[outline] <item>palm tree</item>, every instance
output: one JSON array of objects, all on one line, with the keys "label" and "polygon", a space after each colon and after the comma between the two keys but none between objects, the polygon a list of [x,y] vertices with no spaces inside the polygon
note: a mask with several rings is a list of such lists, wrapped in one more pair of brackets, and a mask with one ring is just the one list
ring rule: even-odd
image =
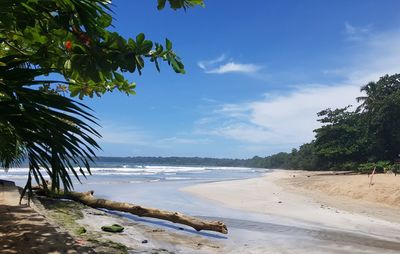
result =
[{"label": "palm tree", "polygon": [[378,84],[375,82],[369,82],[369,83],[361,87],[360,91],[365,93],[365,96],[361,96],[356,98],[357,102],[363,102],[358,106],[357,111],[369,111],[377,100],[378,100]]},{"label": "palm tree", "polygon": [[371,111],[388,96],[400,90],[400,74],[395,74],[393,75],[386,75],[382,77],[376,82],[371,82],[361,87],[360,91],[365,93],[365,96],[357,97],[357,102],[363,102],[357,109],[359,111],[365,111],[363,112]]},{"label": "palm tree", "polygon": [[[0,68],[0,138],[0,165],[6,168],[27,158],[29,164],[29,173],[27,182],[22,192],[22,196],[27,192],[31,197],[32,185],[32,178],[46,189],[48,188],[43,171],[50,175],[51,183],[49,190],[54,191],[63,188],[68,192],[72,187],[72,180],[70,175],[74,175],[79,181],[79,173],[84,176],[91,171],[89,163],[95,158],[95,150],[100,148],[93,137],[101,137],[95,129],[89,126],[87,122],[97,125],[94,117],[88,113],[89,108],[82,104],[71,99],[43,90],[33,88],[31,86],[44,83],[35,79],[42,70],[25,68],[23,62],[17,61],[13,58],[0,58],[0,62],[4,63]],[[46,81],[48,83],[59,81]]]}]

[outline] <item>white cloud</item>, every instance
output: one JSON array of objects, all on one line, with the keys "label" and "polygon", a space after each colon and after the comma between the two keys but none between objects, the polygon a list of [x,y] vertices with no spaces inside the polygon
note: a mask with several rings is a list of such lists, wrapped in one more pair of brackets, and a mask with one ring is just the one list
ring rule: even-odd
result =
[{"label": "white cloud", "polygon": [[211,60],[201,61],[198,62],[198,65],[201,69],[206,70],[208,66],[216,64],[221,62],[225,60],[227,55],[223,54],[222,55],[216,58]]},{"label": "white cloud", "polygon": [[358,27],[354,26],[347,22],[345,22],[345,32],[347,35],[347,39],[350,40],[356,41],[360,41],[364,39],[370,35],[372,30],[372,26],[371,25],[360,27]]},{"label": "white cloud", "polygon": [[400,72],[399,64],[400,60],[400,30],[392,30],[371,35],[368,39],[365,39],[352,46],[351,51],[343,56],[344,60],[346,63],[342,66],[338,68],[324,71],[326,74],[335,75],[343,78],[348,83],[357,84],[361,85],[371,81],[375,81],[380,77],[386,74],[392,74]]},{"label": "white cloud", "polygon": [[313,139],[313,134],[312,130],[319,126],[316,113],[326,108],[335,108],[342,107],[356,103],[355,98],[360,95],[359,86],[353,85],[343,85],[339,86],[307,86],[302,88],[298,88],[289,94],[276,97],[272,97],[266,93],[263,99],[246,103],[220,105],[213,113],[219,115],[219,119],[217,120],[220,124],[210,129],[203,125],[198,125],[199,130],[204,134],[208,134],[220,136],[230,139],[238,140],[243,142],[257,144],[266,143],[270,145],[283,144],[297,144],[309,141]]},{"label": "white cloud", "polygon": [[355,34],[356,32],[356,28],[348,23],[349,22],[345,22],[345,30],[347,34]]},{"label": "white cloud", "polygon": [[244,64],[232,62],[228,62],[228,63],[222,65],[216,68],[204,71],[207,73],[216,74],[222,74],[231,72],[248,73],[254,73],[261,69],[261,66],[260,66],[253,64]]},{"label": "white cloud", "polygon": [[226,58],[226,54],[225,56],[224,54],[219,57],[211,60],[203,61],[199,61],[198,64],[199,68],[201,68],[206,73],[210,74],[214,74],[237,73],[247,73],[249,74],[258,72],[262,67],[262,66],[250,63],[242,63],[236,62],[231,59],[225,62]]},{"label": "white cloud", "polygon": [[[289,92],[287,90],[282,94],[272,93],[264,94],[263,98],[252,101],[237,103],[229,103],[217,105],[212,113],[205,114],[206,121],[199,120],[196,125],[198,133],[218,136],[239,141],[253,149],[259,149],[260,154],[275,146],[281,149],[289,149],[310,141],[314,138],[313,130],[320,126],[316,113],[327,108],[338,108],[356,104],[355,98],[361,95],[360,86],[370,81],[375,81],[380,77],[386,74],[393,74],[400,71],[400,31],[389,31],[375,34],[362,41],[358,41],[357,51],[353,50],[351,54],[343,55],[343,65],[331,71],[325,71],[331,75],[337,75],[342,81],[335,83],[307,84],[299,85]],[[347,23],[346,29],[349,34],[355,34],[368,31],[365,29],[361,31]]]}]

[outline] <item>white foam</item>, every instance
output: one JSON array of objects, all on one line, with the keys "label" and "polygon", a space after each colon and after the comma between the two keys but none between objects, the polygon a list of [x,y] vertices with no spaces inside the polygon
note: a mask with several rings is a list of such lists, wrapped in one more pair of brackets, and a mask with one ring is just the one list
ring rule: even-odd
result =
[{"label": "white foam", "polygon": [[[114,167],[110,168],[100,167],[95,167],[91,168],[92,175],[111,175],[134,176],[140,176],[160,174],[171,175],[175,175],[179,173],[192,173],[199,174],[215,170],[232,171],[236,171],[259,172],[259,169],[249,168],[243,167],[206,167],[184,166],[153,166],[131,167],[124,165],[124,167]],[[7,173],[6,171],[0,172],[0,177],[6,178],[17,179],[21,179],[26,178],[29,171],[29,168],[10,168]],[[40,170],[44,177],[49,177],[44,168]],[[75,168],[78,176],[84,175],[79,171],[79,167]],[[84,169],[83,169],[86,175],[90,174]],[[262,171],[267,171],[269,170],[260,169]],[[172,177],[166,179],[168,180],[173,179]]]},{"label": "white foam", "polygon": [[192,178],[184,177],[166,177],[165,180],[188,180]]}]

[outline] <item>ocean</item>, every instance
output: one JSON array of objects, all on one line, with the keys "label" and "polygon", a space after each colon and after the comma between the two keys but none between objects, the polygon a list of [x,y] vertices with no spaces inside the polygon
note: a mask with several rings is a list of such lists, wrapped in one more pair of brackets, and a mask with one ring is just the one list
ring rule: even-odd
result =
[{"label": "ocean", "polygon": [[[179,191],[180,189],[191,185],[208,182],[235,180],[258,177],[269,171],[268,169],[237,167],[190,166],[139,165],[109,163],[105,162],[97,165],[91,169],[92,174],[85,177],[79,173],[81,183],[72,175],[75,191],[86,191],[93,190],[96,197],[110,199],[116,201],[121,201],[135,203],[141,205],[163,209],[174,210],[178,207],[180,212],[203,216],[217,216],[216,209],[211,209],[201,201],[187,193]],[[24,167],[20,168],[10,168],[8,172],[0,171],[0,179],[13,181],[19,186],[23,187],[27,179],[28,168]],[[48,178],[47,174],[43,170],[43,174],[47,180]]]}]

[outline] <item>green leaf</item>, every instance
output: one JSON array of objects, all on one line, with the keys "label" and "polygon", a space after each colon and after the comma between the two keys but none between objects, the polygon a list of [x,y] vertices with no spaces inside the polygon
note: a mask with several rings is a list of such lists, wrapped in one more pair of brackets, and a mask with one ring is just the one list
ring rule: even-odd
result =
[{"label": "green leaf", "polygon": [[172,42],[168,39],[166,39],[166,48],[168,51],[172,50]]},{"label": "green leaf", "polygon": [[158,0],[158,2],[157,9],[160,10],[164,9],[166,1],[167,0]]},{"label": "green leaf", "polygon": [[67,60],[66,60],[64,64],[64,68],[67,70],[71,69],[71,60],[69,59]]},{"label": "green leaf", "polygon": [[145,40],[141,46],[141,52],[139,53],[144,54],[148,54],[151,49],[152,49],[153,45],[153,43],[151,41],[147,40]]},{"label": "green leaf", "polygon": [[122,82],[126,80],[124,79],[123,75],[120,74],[116,72],[114,72],[114,76],[115,78],[118,82]]},{"label": "green leaf", "polygon": [[142,33],[141,33],[137,35],[136,38],[136,43],[137,45],[141,45],[143,42],[145,38],[145,35]]},{"label": "green leaf", "polygon": [[98,25],[102,27],[109,27],[111,25],[112,21],[112,17],[109,15],[102,15],[98,21]]}]

